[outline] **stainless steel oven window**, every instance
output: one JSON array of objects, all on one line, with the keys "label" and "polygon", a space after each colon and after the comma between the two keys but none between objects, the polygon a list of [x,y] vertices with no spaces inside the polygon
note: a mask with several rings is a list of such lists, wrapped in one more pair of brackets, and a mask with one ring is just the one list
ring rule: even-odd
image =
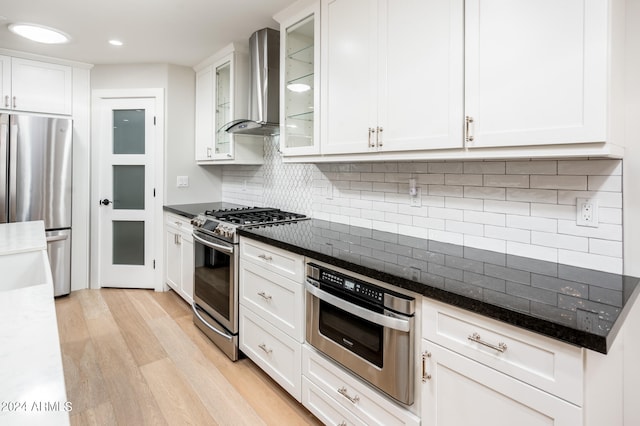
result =
[{"label": "stainless steel oven window", "polygon": [[236,284],[237,286],[236,267],[237,258],[233,245],[227,245],[222,242],[213,242],[194,234],[194,257],[195,261],[194,284],[194,293],[195,301],[210,315],[234,334],[237,330],[236,305],[237,298]]}]

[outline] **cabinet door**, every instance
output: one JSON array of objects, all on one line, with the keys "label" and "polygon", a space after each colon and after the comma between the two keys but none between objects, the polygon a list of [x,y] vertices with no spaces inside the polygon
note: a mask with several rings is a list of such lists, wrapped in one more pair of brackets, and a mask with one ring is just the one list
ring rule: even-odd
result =
[{"label": "cabinet door", "polygon": [[190,304],[193,302],[194,280],[194,247],[193,238],[190,233],[183,232],[181,238],[181,289],[183,298]]},{"label": "cabinet door", "polygon": [[214,114],[213,98],[214,70],[213,66],[209,66],[196,73],[196,101],[195,112],[196,116],[195,121],[195,156],[196,161],[203,161],[212,160],[213,156],[213,148],[214,124],[213,120]]},{"label": "cabinet door", "polygon": [[72,67],[16,58],[12,58],[12,109],[17,110],[71,115],[72,111]]},{"label": "cabinet door", "polygon": [[214,118],[213,159],[226,160],[233,159],[234,155],[233,148],[233,135],[223,130],[224,125],[232,121],[234,108],[233,85],[234,68],[233,53],[214,65],[215,74],[214,75],[213,97],[214,101]]},{"label": "cabinet door", "polygon": [[555,0],[466,0],[465,5],[465,114],[474,120],[468,127],[473,140],[468,142],[468,147],[509,146],[604,141],[606,136],[607,23],[608,15],[607,2],[598,0],[572,0],[559,2]]},{"label": "cabinet door", "polygon": [[377,141],[379,151],[396,151],[462,147],[463,141],[462,123],[463,115],[463,0],[389,0],[382,3],[379,24],[380,65],[378,126]]},{"label": "cabinet door", "polygon": [[180,292],[182,273],[181,267],[182,263],[181,254],[181,247],[179,242],[180,234],[177,230],[170,226],[165,225],[165,267],[166,283],[172,287],[176,292]]},{"label": "cabinet door", "polygon": [[0,109],[7,108],[7,109],[11,107],[11,58],[7,56],[0,56]]},{"label": "cabinet door", "polygon": [[319,125],[320,56],[320,35],[319,2],[281,23],[281,58],[282,78],[281,85],[280,138],[281,150],[284,155],[306,155],[319,153]]},{"label": "cabinet door", "polygon": [[582,424],[582,414],[580,408],[456,353],[424,340],[423,345],[423,354],[429,354],[424,361],[424,374],[428,374],[422,390],[422,421],[424,425],[453,426],[461,426],[475,424],[490,424],[496,426],[510,426],[514,424],[531,426],[544,425],[571,426]]},{"label": "cabinet door", "polygon": [[321,150],[322,154],[353,153],[375,151],[375,146],[369,147],[369,138],[375,139],[375,134],[370,134],[369,129],[377,127],[377,89],[378,73],[377,32],[378,2],[369,0],[323,0],[321,12],[321,78],[322,82],[321,93]]}]

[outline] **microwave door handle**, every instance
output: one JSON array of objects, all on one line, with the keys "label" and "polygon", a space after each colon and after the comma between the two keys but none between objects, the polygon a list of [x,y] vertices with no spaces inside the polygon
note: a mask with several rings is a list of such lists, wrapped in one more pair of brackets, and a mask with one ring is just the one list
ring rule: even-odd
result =
[{"label": "microwave door handle", "polygon": [[409,332],[411,327],[410,320],[387,316],[353,304],[320,289],[315,286],[308,280],[305,284],[305,288],[310,294],[347,312],[358,317],[381,326],[404,332]]},{"label": "microwave door handle", "polygon": [[233,252],[233,247],[230,247],[219,245],[203,239],[199,237],[194,233],[193,234],[193,238],[197,241],[206,246],[220,251],[228,254],[232,254]]}]

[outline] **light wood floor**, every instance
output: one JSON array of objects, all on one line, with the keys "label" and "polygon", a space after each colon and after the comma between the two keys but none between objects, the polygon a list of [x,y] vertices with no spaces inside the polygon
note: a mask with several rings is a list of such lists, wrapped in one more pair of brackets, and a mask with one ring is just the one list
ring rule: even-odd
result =
[{"label": "light wood floor", "polygon": [[193,325],[190,308],[175,292],[158,293],[147,290],[102,289],[77,291],[55,301],[56,306],[68,400],[72,403],[71,425],[301,425],[321,425],[317,419],[284,391],[247,358],[233,363]]}]

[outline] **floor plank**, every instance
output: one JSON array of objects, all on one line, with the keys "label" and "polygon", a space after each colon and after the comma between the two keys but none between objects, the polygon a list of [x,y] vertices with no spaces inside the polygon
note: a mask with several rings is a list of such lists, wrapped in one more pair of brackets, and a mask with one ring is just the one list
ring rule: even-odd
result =
[{"label": "floor plank", "polygon": [[161,425],[165,424],[224,425],[261,425],[265,424],[320,425],[319,421],[272,380],[249,359],[232,362],[193,324],[190,306],[172,291],[161,293],[143,290],[105,289],[77,291],[66,297],[55,299],[68,399],[74,404],[70,415],[71,425]]},{"label": "floor plank", "polygon": [[200,399],[191,386],[182,378],[182,374],[169,359],[165,358],[141,367],[142,372],[162,412],[165,419],[169,425],[217,425],[217,424],[202,403]]}]

